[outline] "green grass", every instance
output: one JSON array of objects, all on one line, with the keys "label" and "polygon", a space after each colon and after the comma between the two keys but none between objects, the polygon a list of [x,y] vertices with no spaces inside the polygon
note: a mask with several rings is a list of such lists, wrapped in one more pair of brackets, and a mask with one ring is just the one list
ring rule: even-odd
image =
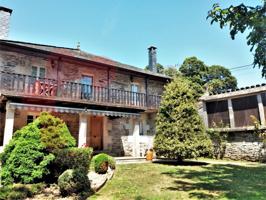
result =
[{"label": "green grass", "polygon": [[[266,165],[243,163],[241,165],[223,164],[207,164],[191,162],[183,165],[149,164],[138,164],[118,165],[113,179],[106,184],[100,191],[88,199],[95,199],[93,200],[110,199],[118,200],[123,199],[128,200],[133,199],[137,200],[148,199],[152,200],[171,199],[178,199],[182,200],[193,199],[225,199],[248,200],[262,200],[266,199]],[[234,163],[239,164],[239,162]]]}]

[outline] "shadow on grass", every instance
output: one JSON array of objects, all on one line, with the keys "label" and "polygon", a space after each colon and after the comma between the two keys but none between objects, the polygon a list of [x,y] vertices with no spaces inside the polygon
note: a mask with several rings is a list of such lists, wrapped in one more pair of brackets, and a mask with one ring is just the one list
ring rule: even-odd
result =
[{"label": "shadow on grass", "polygon": [[202,166],[202,170],[198,170],[188,169],[177,168],[177,171],[163,172],[165,173],[161,173],[170,177],[174,180],[174,185],[171,187],[165,188],[166,190],[177,191],[184,191],[188,192],[190,198],[205,199],[214,199],[223,198],[245,200],[252,199],[266,199],[266,191],[265,187],[266,183],[266,166],[259,166],[253,167],[230,165],[220,165],[214,165]]},{"label": "shadow on grass", "polygon": [[153,163],[160,164],[168,165],[181,166],[204,166],[209,164],[205,162],[195,161],[182,161],[172,160],[161,159],[153,161]]}]

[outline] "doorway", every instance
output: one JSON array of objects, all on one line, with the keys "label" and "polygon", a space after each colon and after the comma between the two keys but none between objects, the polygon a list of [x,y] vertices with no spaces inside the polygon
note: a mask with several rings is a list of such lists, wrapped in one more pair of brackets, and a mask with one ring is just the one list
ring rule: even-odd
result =
[{"label": "doorway", "polygon": [[90,119],[90,131],[89,142],[89,146],[93,148],[95,150],[103,150],[103,117],[99,116],[91,116]]}]

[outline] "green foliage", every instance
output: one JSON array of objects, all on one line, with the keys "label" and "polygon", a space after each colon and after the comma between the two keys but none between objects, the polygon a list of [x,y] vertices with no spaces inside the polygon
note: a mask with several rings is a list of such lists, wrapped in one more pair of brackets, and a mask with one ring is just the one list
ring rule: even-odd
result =
[{"label": "green foliage", "polygon": [[47,166],[52,162],[54,158],[53,154],[47,153],[46,154],[44,145],[40,141],[40,132],[34,123],[32,123],[15,132],[14,136],[10,142],[5,148],[3,153],[1,155],[1,160],[2,166],[1,175],[4,184],[8,184],[12,182],[33,183],[42,179],[45,175],[49,174]]},{"label": "green foliage", "polygon": [[64,196],[70,195],[74,193],[78,193],[88,191],[90,190],[90,183],[86,171],[85,171],[81,169],[68,169],[59,176],[58,181],[58,185],[60,189],[61,194]]},{"label": "green foliage", "polygon": [[236,79],[227,68],[217,65],[208,66],[204,64],[204,62],[195,57],[190,57],[185,59],[185,60],[179,69],[183,76],[187,78],[193,82],[194,83],[199,85],[203,89],[207,89],[210,94],[211,94],[232,89],[236,89],[237,85],[237,81]]},{"label": "green foliage", "polygon": [[266,77],[266,14],[265,16],[266,10],[266,1],[263,0],[263,5],[259,5],[255,7],[247,6],[243,4],[236,6],[231,5],[230,7],[223,9],[217,3],[213,5],[213,9],[208,12],[207,18],[211,18],[211,25],[215,22],[220,24],[220,28],[224,28],[225,26],[229,25],[230,34],[232,39],[235,39],[235,37],[239,32],[243,33],[247,30],[249,33],[246,38],[247,40],[247,44],[251,46],[251,53],[255,48],[254,57],[254,63],[253,61],[254,66],[262,67],[262,76]]},{"label": "green foliage", "polygon": [[[159,63],[156,64],[157,68],[157,73],[164,74],[164,66]],[[149,70],[149,66],[147,66],[143,69],[148,70]]]},{"label": "green foliage", "polygon": [[40,117],[39,117],[33,122],[27,125],[21,129],[15,132],[13,137],[9,144],[5,147],[4,152],[0,155],[2,166],[1,175],[4,184],[8,184],[14,182],[28,183],[32,183],[43,180],[50,172],[48,169],[55,157],[52,153],[55,149],[70,147],[75,145],[75,140],[68,131],[67,127],[63,121],[47,113],[41,113]]},{"label": "green foliage", "polygon": [[261,124],[259,120],[253,115],[250,116],[251,118],[255,128],[254,132],[260,137],[263,142],[265,147],[266,147],[266,130],[261,128],[262,125]]},{"label": "green foliage", "polygon": [[115,169],[116,167],[116,163],[115,159],[111,156],[108,155],[108,165],[111,169]]},{"label": "green foliage", "polygon": [[45,185],[44,183],[40,183],[36,184],[17,184],[5,186],[0,188],[0,200],[14,200],[18,199],[18,200],[22,199],[26,199],[28,197],[32,197],[43,189],[44,189]]},{"label": "green foliage", "polygon": [[65,170],[70,169],[83,169],[86,171],[88,171],[90,164],[91,157],[92,153],[92,148],[83,148],[71,147],[73,148],[63,149],[59,149],[54,151],[55,159],[50,167],[49,167],[51,172],[52,176],[51,175],[52,180],[57,179],[61,173],[62,174]]},{"label": "green foliage", "polygon": [[111,169],[115,169],[116,166],[114,158],[113,158],[110,156],[104,153],[100,153],[102,154],[99,154],[93,157],[92,162],[93,162],[94,168],[96,173],[103,174],[107,172],[108,168],[108,165]]},{"label": "green foliage", "polygon": [[206,83],[206,77],[208,70],[208,69],[204,62],[200,60],[196,57],[188,57],[190,58],[186,58],[183,63],[180,67],[179,70],[182,74],[182,75],[186,77],[190,80],[195,83],[197,83],[202,86]]},{"label": "green foliage", "polygon": [[166,67],[164,70],[164,74],[168,76],[173,78],[177,76],[180,76],[180,73],[175,66],[168,66],[170,67]]},{"label": "green foliage", "polygon": [[43,112],[34,122],[40,130],[41,136],[41,141],[45,147],[47,151],[52,152],[53,150],[66,148],[75,146],[75,140],[69,131],[66,125],[62,120],[58,118],[53,116],[46,112]]},{"label": "green foliage", "polygon": [[[213,147],[213,156],[217,159],[222,159],[224,156],[226,148],[226,144],[228,135],[228,131],[227,133],[224,128],[226,128],[222,122],[217,124],[215,123],[214,122],[212,128],[208,129],[207,132],[207,133],[212,141]],[[223,131],[222,131],[218,129],[223,129]]]},{"label": "green foliage", "polygon": [[181,77],[176,77],[173,81],[166,86],[161,103],[157,116],[156,123],[156,133],[154,143],[154,147],[157,156],[164,157],[181,160],[187,158],[195,158],[199,156],[207,155],[211,149],[211,142],[205,132],[203,123],[201,118],[198,113],[196,105],[195,91],[191,87],[191,82]]}]

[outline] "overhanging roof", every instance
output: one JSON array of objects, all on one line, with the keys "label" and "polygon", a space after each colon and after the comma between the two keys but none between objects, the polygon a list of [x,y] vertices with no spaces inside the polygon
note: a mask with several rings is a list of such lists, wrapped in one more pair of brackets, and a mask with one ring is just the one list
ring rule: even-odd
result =
[{"label": "overhanging roof", "polygon": [[137,113],[122,112],[112,111],[98,110],[83,108],[85,109],[79,108],[64,107],[56,106],[48,106],[44,105],[30,104],[20,103],[10,102],[8,106],[12,109],[28,110],[35,111],[44,112],[42,111],[51,112],[67,113],[80,114],[85,114],[99,116],[105,116],[124,117],[137,117],[141,115]]}]

